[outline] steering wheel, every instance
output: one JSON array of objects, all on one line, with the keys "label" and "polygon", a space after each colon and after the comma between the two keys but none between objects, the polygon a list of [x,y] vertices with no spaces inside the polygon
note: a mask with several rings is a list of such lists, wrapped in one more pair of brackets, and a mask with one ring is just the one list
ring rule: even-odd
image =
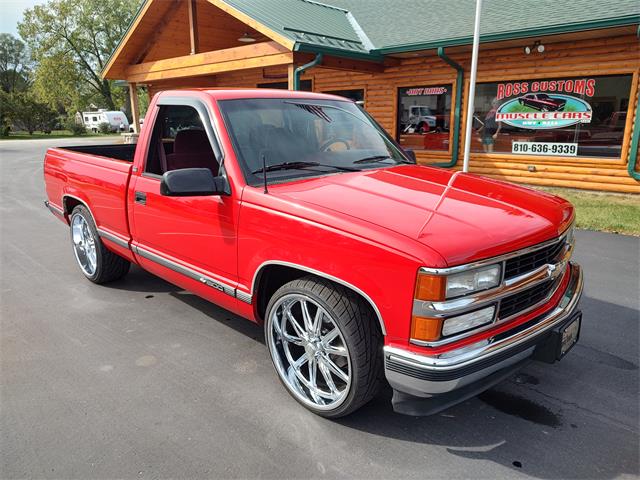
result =
[{"label": "steering wheel", "polygon": [[350,150],[350,147],[349,140],[343,138],[337,137],[324,142],[320,147],[320,150],[324,152],[330,151],[330,147],[336,144],[341,143],[345,145],[346,149],[346,150]]}]

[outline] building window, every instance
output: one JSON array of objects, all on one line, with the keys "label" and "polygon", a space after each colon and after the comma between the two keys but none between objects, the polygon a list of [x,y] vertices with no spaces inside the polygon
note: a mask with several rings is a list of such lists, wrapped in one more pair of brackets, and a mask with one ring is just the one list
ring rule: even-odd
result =
[{"label": "building window", "polygon": [[620,158],[632,82],[631,75],[543,79],[477,84],[476,89],[474,124],[474,137],[471,147],[474,152],[499,153],[511,153],[521,155],[540,155]]},{"label": "building window", "polygon": [[[286,80],[285,82],[281,82],[263,83],[257,84],[257,88],[263,88],[288,90],[288,83]],[[300,80],[300,91],[312,91],[312,84],[311,80]]]},{"label": "building window", "polygon": [[415,150],[449,151],[450,133],[451,99],[452,85],[444,85],[440,86],[422,86],[398,88],[398,124],[397,139],[403,147]]},{"label": "building window", "polygon": [[323,93],[344,97],[362,105],[364,105],[364,96],[365,94],[364,89],[355,89],[351,90],[341,90],[327,91]]}]

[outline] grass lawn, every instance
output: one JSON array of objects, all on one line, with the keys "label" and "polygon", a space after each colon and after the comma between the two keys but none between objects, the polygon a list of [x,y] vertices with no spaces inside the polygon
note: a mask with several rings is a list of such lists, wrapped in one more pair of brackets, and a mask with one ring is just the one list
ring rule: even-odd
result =
[{"label": "grass lawn", "polygon": [[640,236],[640,195],[591,192],[561,188],[540,188],[569,200],[575,206],[577,215],[577,228],[610,232]]},{"label": "grass lawn", "polygon": [[[35,139],[66,138],[78,137],[78,136],[67,130],[55,130],[48,134],[41,132],[35,132],[31,135],[27,132],[11,132],[8,137],[0,137],[0,140],[13,140],[20,139],[31,140]],[[106,134],[94,133],[89,132],[89,133],[79,136],[80,137],[90,137],[113,136],[119,135],[119,133]]]}]

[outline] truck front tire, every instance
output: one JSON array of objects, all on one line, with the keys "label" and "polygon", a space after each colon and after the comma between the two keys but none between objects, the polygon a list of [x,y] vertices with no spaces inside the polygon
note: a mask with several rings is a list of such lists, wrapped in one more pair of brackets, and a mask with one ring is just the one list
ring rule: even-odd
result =
[{"label": "truck front tire", "polygon": [[275,368],[282,383],[297,401],[314,413],[327,418],[337,418],[347,415],[364,405],[375,396],[384,378],[383,370],[382,337],[375,314],[365,300],[345,287],[315,276],[307,276],[287,283],[277,290],[267,305],[265,321],[265,338]]},{"label": "truck front tire", "polygon": [[70,219],[70,233],[72,246],[76,260],[82,272],[86,278],[97,284],[105,283],[119,279],[128,273],[130,266],[130,262],[107,249],[99,237],[95,223],[88,209],[82,205],[78,205],[73,209]]}]

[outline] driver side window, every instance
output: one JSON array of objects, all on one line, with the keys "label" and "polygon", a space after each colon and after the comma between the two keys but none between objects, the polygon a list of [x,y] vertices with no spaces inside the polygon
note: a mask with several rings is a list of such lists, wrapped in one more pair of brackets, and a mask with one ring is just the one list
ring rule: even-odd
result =
[{"label": "driver side window", "polygon": [[161,105],[153,129],[145,166],[145,173],[160,176],[167,171],[188,168],[209,168],[214,176],[218,175],[219,165],[199,114],[195,108],[185,105]]}]

